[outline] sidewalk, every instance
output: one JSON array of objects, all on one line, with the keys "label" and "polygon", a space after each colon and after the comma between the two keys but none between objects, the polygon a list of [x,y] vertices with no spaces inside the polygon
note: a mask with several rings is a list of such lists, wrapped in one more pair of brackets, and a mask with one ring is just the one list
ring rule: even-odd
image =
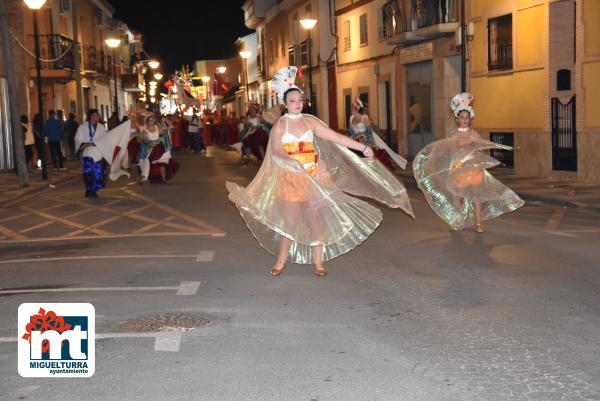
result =
[{"label": "sidewalk", "polygon": [[[493,176],[517,193],[522,199],[528,202],[535,202],[579,209],[600,214],[600,184],[588,184],[576,181],[559,180],[541,177],[534,177],[520,176],[515,174],[512,169],[504,168],[497,168],[489,171]],[[412,172],[412,163],[408,163],[406,170],[396,170],[402,179],[416,182]]]},{"label": "sidewalk", "polygon": [[10,170],[6,171],[0,171],[0,208],[8,207],[25,198],[45,190],[51,190],[51,185],[56,186],[81,177],[81,164],[79,161],[65,162],[66,171],[54,171],[51,165],[48,169],[48,181],[42,180],[42,175],[41,170],[35,169],[29,175],[29,187],[20,187],[18,177],[15,171]]}]

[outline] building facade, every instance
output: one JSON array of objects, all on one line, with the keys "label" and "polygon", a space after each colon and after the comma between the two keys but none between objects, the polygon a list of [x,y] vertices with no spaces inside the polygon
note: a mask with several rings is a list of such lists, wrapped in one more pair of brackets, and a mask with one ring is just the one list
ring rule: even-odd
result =
[{"label": "building facade", "polygon": [[513,151],[498,155],[519,174],[574,179],[591,182],[600,182],[600,172],[596,148],[600,145],[600,119],[598,111],[600,104],[600,2],[592,0],[538,0],[498,1],[471,0],[469,9],[473,32],[470,55],[470,88],[477,98],[475,126],[492,140],[515,146]]}]

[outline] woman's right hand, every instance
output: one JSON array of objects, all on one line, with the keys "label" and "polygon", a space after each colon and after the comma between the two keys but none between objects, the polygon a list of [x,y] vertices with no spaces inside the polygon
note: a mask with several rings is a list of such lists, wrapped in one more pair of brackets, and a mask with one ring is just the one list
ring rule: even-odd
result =
[{"label": "woman's right hand", "polygon": [[362,153],[367,157],[370,158],[374,157],[374,153],[372,148],[367,146]]}]

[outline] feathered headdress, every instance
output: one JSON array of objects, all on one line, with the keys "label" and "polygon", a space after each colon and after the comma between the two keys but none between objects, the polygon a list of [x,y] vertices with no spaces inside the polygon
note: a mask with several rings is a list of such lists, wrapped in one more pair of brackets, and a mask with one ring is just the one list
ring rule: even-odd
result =
[{"label": "feathered headdress", "polygon": [[467,111],[472,119],[475,115],[474,111],[471,105],[474,99],[473,95],[469,93],[464,92],[458,94],[453,97],[450,103],[450,107],[453,112],[454,116],[457,117],[461,111]]},{"label": "feathered headdress", "polygon": [[294,83],[298,72],[298,68],[294,66],[289,66],[281,69],[274,73],[272,77],[271,87],[273,92],[276,93],[280,103],[284,104],[284,96],[285,92],[291,88],[298,90],[301,94],[305,93]]}]

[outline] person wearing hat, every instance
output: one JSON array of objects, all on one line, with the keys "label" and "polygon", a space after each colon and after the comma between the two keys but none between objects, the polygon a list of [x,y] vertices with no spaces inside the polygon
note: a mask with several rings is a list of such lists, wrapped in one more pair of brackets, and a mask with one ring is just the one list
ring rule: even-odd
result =
[{"label": "person wearing hat", "polygon": [[[373,151],[370,147],[332,130],[314,116],[301,113],[303,106],[303,91],[294,84],[297,68],[290,66],[277,71],[272,77],[272,88],[280,102],[286,106],[287,112],[277,120],[271,131],[265,157],[260,169],[250,184],[244,188],[230,181],[226,184],[230,200],[235,203],[252,234],[266,250],[277,257],[277,262],[269,272],[275,277],[282,273],[287,261],[303,264],[314,264],[314,275],[324,276],[328,273],[323,263],[345,253],[361,244],[376,228],[382,220],[382,212],[368,203],[351,195],[371,197],[391,207],[400,208],[412,217],[412,209],[404,186],[379,162],[373,158]],[[361,151],[366,158],[357,157],[350,149]]]}]

